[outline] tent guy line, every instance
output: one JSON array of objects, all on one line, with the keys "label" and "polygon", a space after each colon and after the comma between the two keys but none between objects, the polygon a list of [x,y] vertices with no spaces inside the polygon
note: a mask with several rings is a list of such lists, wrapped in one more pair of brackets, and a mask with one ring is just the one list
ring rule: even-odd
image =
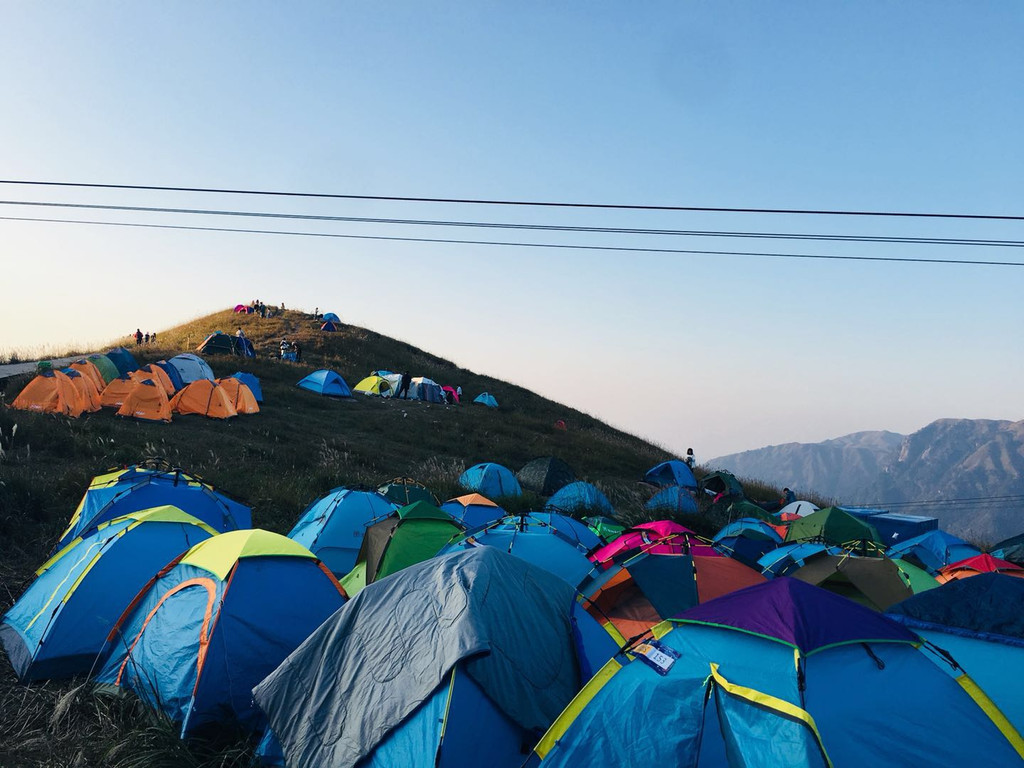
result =
[{"label": "tent guy line", "polygon": [[487,199],[367,195],[328,193],[310,193],[238,189],[148,185],[140,185],[0,179],[0,184],[75,188],[189,192],[201,193],[358,200],[363,200],[509,206],[633,210],[795,215],[923,218],[1010,221],[1024,221],[1024,216],[1014,215],[913,212],[801,209],[688,206],[562,202]]},{"label": "tent guy line", "polygon": [[298,236],[378,241],[473,245],[594,251],[663,254],[752,257],[792,259],[956,265],[1014,267],[1024,267],[1024,262],[1013,262],[961,259],[936,259],[909,257],[855,256],[832,254],[799,254],[793,253],[733,251],[568,244],[515,242],[457,239],[363,235],[242,228],[214,227],[52,218],[0,216],[0,221],[11,221],[111,226],[189,231]]},{"label": "tent guy line", "polygon": [[800,233],[782,233],[663,229],[491,222],[344,216],[229,210],[93,204],[41,201],[0,200],[0,205],[156,213],[262,218],[310,221],[475,228],[607,234],[629,234],[669,236],[796,240],[901,244],[948,245],[984,247],[1024,247],[1024,241],[1008,240],[912,237]]}]

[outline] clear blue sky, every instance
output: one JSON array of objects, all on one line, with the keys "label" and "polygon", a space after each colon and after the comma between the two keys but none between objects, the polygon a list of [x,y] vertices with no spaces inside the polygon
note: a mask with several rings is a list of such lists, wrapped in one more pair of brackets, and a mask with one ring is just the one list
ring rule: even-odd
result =
[{"label": "clear blue sky", "polygon": [[[1024,180],[1024,3],[768,3],[752,2],[522,3],[8,3],[0,17],[0,143],[4,178],[388,195],[704,206],[920,211],[1021,215]],[[155,330],[254,297],[295,307],[338,311],[344,320],[402,338],[473,369],[513,380],[682,452],[692,445],[699,458],[789,441],[816,441],[863,429],[914,430],[939,417],[1021,418],[1023,269],[507,248],[103,227],[0,220],[0,349],[107,341],[139,326]],[[591,212],[44,189],[0,185],[0,199],[225,209],[312,214],[661,228],[1024,240],[1024,223],[817,218],[687,213]],[[1022,249],[513,232],[114,213],[1,205],[0,216],[52,217],[406,236],[824,254],[1024,260]]]}]

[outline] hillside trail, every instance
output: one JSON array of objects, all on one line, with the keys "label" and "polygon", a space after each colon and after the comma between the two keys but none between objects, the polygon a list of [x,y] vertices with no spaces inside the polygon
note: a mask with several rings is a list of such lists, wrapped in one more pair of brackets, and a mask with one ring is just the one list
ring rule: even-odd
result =
[{"label": "hillside trail", "polygon": [[[12,377],[21,374],[34,372],[37,368],[39,361],[24,362],[2,365],[0,365],[0,380]],[[48,358],[55,368],[59,368],[77,360],[82,359],[83,355],[75,355],[75,356],[59,358]]]}]

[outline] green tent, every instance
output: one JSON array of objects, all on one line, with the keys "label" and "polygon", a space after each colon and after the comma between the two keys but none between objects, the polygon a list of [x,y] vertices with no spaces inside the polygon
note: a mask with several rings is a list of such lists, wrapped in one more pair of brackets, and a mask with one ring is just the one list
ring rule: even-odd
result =
[{"label": "green tent", "polygon": [[698,484],[700,493],[715,496],[722,495],[726,498],[742,498],[744,494],[742,486],[735,476],[725,471],[714,471],[701,478]]},{"label": "green tent", "polygon": [[938,581],[925,570],[907,561],[900,558],[893,558],[892,561],[898,568],[905,583],[910,587],[911,591],[915,594],[939,587]]},{"label": "green tent", "polygon": [[366,528],[355,568],[341,582],[350,597],[357,593],[362,587],[411,565],[434,557],[452,538],[462,535],[463,529],[449,514],[424,501],[418,501],[401,508],[394,514]]},{"label": "green tent", "polygon": [[737,501],[729,502],[726,508],[727,519],[731,522],[743,518],[753,518],[761,520],[771,524],[777,524],[778,522],[772,515],[763,508],[752,502],[743,499]]},{"label": "green tent", "polygon": [[875,528],[863,520],[836,507],[826,507],[790,523],[786,536],[786,542],[803,541],[811,541],[840,546],[852,542],[872,542],[880,544],[881,540]]},{"label": "green tent", "polygon": [[116,366],[106,355],[100,354],[94,354],[87,357],[88,361],[94,364],[99,371],[105,383],[108,384],[114,379],[120,377],[120,372]]},{"label": "green tent", "polygon": [[599,537],[606,543],[611,541],[616,538],[625,530],[625,526],[617,521],[605,516],[593,516],[583,518],[583,522]]}]

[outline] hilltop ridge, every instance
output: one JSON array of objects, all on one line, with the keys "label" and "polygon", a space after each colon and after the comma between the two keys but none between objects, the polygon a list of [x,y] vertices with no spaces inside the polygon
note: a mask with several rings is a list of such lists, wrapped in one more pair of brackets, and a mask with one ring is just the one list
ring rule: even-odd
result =
[{"label": "hilltop ridge", "polygon": [[[7,456],[0,464],[5,482],[0,487],[0,538],[17,541],[34,568],[70,515],[91,477],[110,467],[158,457],[197,474],[252,506],[255,525],[286,533],[305,506],[334,486],[357,484],[375,486],[395,476],[414,476],[444,498],[459,493],[456,481],[463,469],[481,461],[495,461],[516,470],[535,457],[555,455],[571,464],[580,478],[597,482],[619,508],[643,510],[636,483],[647,468],[672,456],[666,450],[526,389],[455,365],[450,361],[368,329],[342,323],[336,333],[322,333],[311,315],[291,310],[267,319],[226,310],[157,333],[157,344],[127,346],[142,364],[195,349],[210,332],[243,329],[257,350],[258,357],[206,356],[216,375],[225,376],[242,369],[260,377],[265,400],[261,414],[221,422],[193,416],[178,417],[170,424],[151,424],[116,418],[108,410],[76,419],[56,418],[0,408],[0,443]],[[374,369],[404,370],[464,389],[464,405],[449,406],[362,396],[337,401],[298,389],[295,383],[317,368],[334,368],[353,386]],[[286,362],[274,358],[282,335],[302,343],[303,363]],[[31,375],[0,382],[6,402],[10,402]],[[474,395],[489,390],[501,403],[498,410],[468,403]],[[566,421],[567,430],[556,429],[556,420]]]}]

